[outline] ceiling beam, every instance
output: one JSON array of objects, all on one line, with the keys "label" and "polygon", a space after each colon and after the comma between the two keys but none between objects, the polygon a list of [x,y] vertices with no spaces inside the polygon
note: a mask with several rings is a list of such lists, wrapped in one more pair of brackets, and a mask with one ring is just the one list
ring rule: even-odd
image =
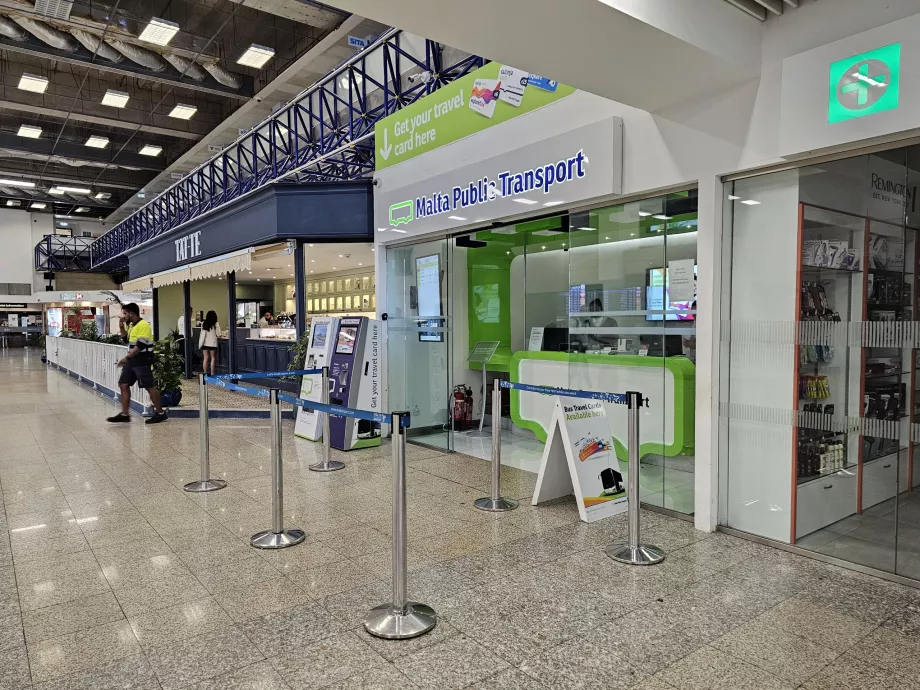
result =
[{"label": "ceiling beam", "polygon": [[782,15],[783,11],[783,0],[755,0],[756,2],[775,15]]},{"label": "ceiling beam", "polygon": [[165,169],[164,156],[143,156],[137,153],[124,151],[119,153],[108,149],[98,149],[71,142],[60,140],[55,143],[50,137],[46,139],[42,138],[33,139],[19,136],[9,132],[0,132],[0,148],[10,149],[43,155],[64,157],[98,163],[104,163],[116,165],[124,165],[159,172]]},{"label": "ceiling beam", "polygon": [[[69,118],[72,120],[132,131],[139,129],[145,133],[193,141],[200,141],[204,135],[189,131],[170,129],[151,125],[147,125],[81,113],[74,111],[69,113]],[[68,115],[67,111],[43,106],[31,105],[3,98],[0,102],[0,110],[5,110],[19,112],[24,112],[65,119]]]},{"label": "ceiling beam", "polygon": [[92,182],[80,178],[36,173],[32,174],[25,172],[0,169],[0,179],[17,179],[21,178],[28,181],[40,180],[56,183],[62,183],[72,186],[87,186],[126,190],[133,193],[138,189],[138,185],[125,184],[113,182],[99,181]]},{"label": "ceiling beam", "polygon": [[731,4],[750,15],[760,20],[766,20],[766,10],[760,5],[753,0],[726,0]]}]

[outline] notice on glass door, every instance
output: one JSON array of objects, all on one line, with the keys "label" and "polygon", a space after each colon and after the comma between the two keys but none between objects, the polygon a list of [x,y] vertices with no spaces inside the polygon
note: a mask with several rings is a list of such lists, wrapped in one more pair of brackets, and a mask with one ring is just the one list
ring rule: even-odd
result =
[{"label": "notice on glass door", "polygon": [[695,278],[694,271],[695,259],[687,259],[685,260],[679,260],[669,261],[668,272],[668,286],[669,302],[692,302],[695,298]]}]

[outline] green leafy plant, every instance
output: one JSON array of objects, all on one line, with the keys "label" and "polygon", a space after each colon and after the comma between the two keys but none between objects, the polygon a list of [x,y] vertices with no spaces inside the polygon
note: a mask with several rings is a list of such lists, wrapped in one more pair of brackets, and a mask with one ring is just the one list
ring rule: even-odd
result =
[{"label": "green leafy plant", "polygon": [[153,367],[153,371],[156,387],[161,392],[171,392],[181,390],[181,382],[183,370],[183,358],[177,349],[175,341],[170,335],[155,342],[154,347],[155,361]]},{"label": "green leafy plant", "polygon": [[[307,352],[309,345],[309,332],[302,335],[290,348],[292,354],[292,358],[288,366],[289,371],[303,370],[305,366]],[[286,379],[295,380],[296,376],[285,377]]]},{"label": "green leafy plant", "polygon": [[97,326],[95,321],[84,321],[81,326],[79,337],[80,339],[99,342],[100,338]]},{"label": "green leafy plant", "polygon": [[123,338],[117,334],[110,334],[102,337],[101,340],[103,343],[117,345],[125,345]]},{"label": "green leafy plant", "polygon": [[46,350],[46,337],[44,333],[40,333],[38,338],[37,341],[38,346],[44,350]]}]

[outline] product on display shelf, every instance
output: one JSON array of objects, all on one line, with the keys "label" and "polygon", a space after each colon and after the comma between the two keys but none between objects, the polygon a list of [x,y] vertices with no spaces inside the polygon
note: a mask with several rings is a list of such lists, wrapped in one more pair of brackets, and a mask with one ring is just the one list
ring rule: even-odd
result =
[{"label": "product on display shelf", "polygon": [[890,271],[902,271],[904,267],[904,241],[900,238],[874,234],[870,234],[869,245],[869,268]]},{"label": "product on display shelf", "polygon": [[891,420],[898,420],[905,416],[906,400],[906,383],[875,385],[868,389],[864,395],[864,405],[863,416],[868,419]]},{"label": "product on display shelf", "polygon": [[799,375],[799,399],[825,399],[829,398],[831,394],[830,387],[827,376],[823,375]]}]

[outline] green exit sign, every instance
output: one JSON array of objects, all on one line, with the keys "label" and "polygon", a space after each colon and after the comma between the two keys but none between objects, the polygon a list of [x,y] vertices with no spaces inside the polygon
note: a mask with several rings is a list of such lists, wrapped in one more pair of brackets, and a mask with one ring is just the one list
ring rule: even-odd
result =
[{"label": "green exit sign", "polygon": [[886,46],[834,62],[829,67],[828,123],[832,123],[850,120],[897,108],[899,103],[901,43]]}]

